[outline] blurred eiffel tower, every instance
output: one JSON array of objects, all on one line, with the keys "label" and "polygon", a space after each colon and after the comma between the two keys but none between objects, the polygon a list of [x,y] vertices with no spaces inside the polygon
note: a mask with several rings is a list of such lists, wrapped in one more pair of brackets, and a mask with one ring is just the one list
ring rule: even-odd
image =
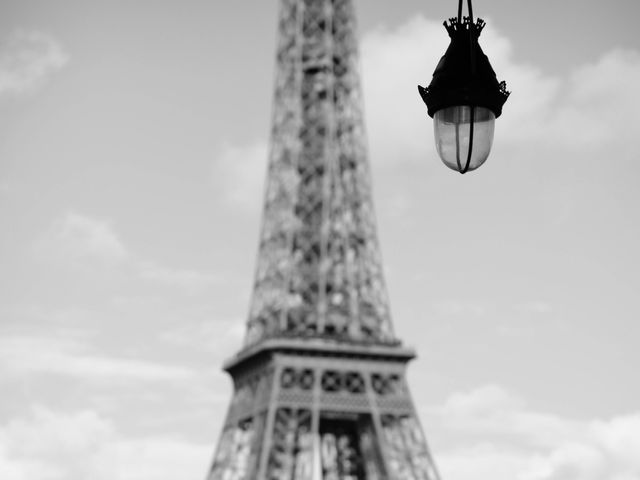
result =
[{"label": "blurred eiffel tower", "polygon": [[406,384],[405,367],[415,354],[394,337],[378,246],[365,141],[353,0],[281,0],[273,124],[263,221],[253,295],[244,347],[223,366],[233,379],[234,392],[208,480],[439,480]]}]

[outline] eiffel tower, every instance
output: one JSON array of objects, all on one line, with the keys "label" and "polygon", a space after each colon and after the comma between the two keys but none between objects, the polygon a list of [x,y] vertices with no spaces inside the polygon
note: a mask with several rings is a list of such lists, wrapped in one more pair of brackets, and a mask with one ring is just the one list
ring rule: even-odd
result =
[{"label": "eiffel tower", "polygon": [[432,460],[406,383],[406,365],[416,355],[396,338],[392,327],[377,238],[365,141],[353,0],[281,0],[275,93],[268,174],[254,288],[243,348],[223,366],[233,379],[234,391],[208,480],[439,480]]}]

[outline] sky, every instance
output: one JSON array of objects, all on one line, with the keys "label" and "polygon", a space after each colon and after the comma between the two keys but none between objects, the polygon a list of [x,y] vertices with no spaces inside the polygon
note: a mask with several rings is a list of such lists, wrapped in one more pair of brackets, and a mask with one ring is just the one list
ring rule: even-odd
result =
[{"label": "sky", "polygon": [[[278,1],[166,0],[1,0],[0,5],[0,475],[3,480],[136,480],[203,479],[209,467],[231,393],[231,382],[220,366],[241,347],[254,273],[269,139]],[[496,124],[493,152],[481,169],[462,176],[442,166],[435,151],[431,123],[415,85],[426,85],[449,40],[441,21],[456,14],[457,1],[356,0],[369,150],[381,247],[396,334],[419,353],[409,368],[410,387],[430,446],[444,480],[640,480],[640,302],[640,212],[640,166],[637,141],[640,136],[640,39],[636,25],[640,4],[632,0],[576,1],[476,0],[473,12],[488,21],[480,40],[498,75],[513,92]]]}]

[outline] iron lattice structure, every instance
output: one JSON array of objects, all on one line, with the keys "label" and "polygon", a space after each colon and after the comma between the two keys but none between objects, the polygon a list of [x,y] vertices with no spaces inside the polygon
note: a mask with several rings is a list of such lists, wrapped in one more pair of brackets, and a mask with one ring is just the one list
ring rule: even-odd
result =
[{"label": "iron lattice structure", "polygon": [[234,392],[208,480],[439,480],[408,390],[405,375],[407,362],[415,356],[413,351],[402,346],[393,333],[376,232],[364,127],[353,0],[281,0],[273,123],[263,220],[253,295],[243,349],[224,365],[234,381]]}]

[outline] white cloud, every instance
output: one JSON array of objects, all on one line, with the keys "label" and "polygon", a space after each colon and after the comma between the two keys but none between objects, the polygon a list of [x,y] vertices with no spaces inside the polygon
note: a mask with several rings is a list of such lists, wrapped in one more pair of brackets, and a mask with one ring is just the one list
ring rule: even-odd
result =
[{"label": "white cloud", "polygon": [[95,480],[112,478],[113,469],[110,455],[102,446],[113,436],[113,428],[111,424],[100,417],[93,411],[83,411],[72,415],[64,414],[55,414],[46,408],[38,407],[33,409],[30,418],[13,420],[6,425],[0,428],[0,466],[8,472],[2,477],[8,480],[29,480],[38,478],[44,480],[95,478]]},{"label": "white cloud", "polygon": [[35,31],[18,31],[9,37],[7,41],[0,45],[0,95],[7,94],[21,94],[34,89],[43,82],[46,78],[66,65],[69,60],[69,56],[58,42],[51,37],[43,33]]},{"label": "white cloud", "polygon": [[165,342],[176,345],[188,346],[192,349],[201,347],[204,351],[213,352],[224,357],[229,356],[236,352],[241,345],[246,329],[246,319],[240,317],[228,319],[220,319],[208,318],[204,321],[190,324],[186,324],[174,329],[163,332],[159,337]]},{"label": "white cloud", "polygon": [[195,270],[187,269],[175,269],[153,263],[146,261],[139,261],[136,266],[140,278],[171,287],[177,287],[189,293],[194,294],[202,292],[220,279],[214,275],[200,272]]},{"label": "white cloud", "polygon": [[552,328],[556,330],[564,328],[565,324],[564,316],[561,309],[546,301],[536,300],[514,304],[509,312],[500,315],[501,319],[498,323],[497,332],[501,335],[511,337],[530,336],[544,329],[548,330]]},{"label": "white cloud", "polygon": [[497,413],[503,414],[520,410],[523,406],[523,401],[503,388],[497,385],[486,385],[470,392],[458,393],[452,394],[447,400],[442,409],[443,413],[448,419],[462,418],[464,421],[464,426],[468,428],[468,420],[481,419],[488,417],[492,417]]},{"label": "white cloud", "polygon": [[[558,140],[562,139],[573,146],[582,146],[582,150],[595,147],[611,147],[609,154],[623,153],[627,160],[630,153],[636,154],[634,142],[640,132],[640,126],[633,119],[640,106],[640,94],[637,89],[640,78],[640,52],[620,49],[608,52],[591,64],[582,66],[576,70],[566,82],[565,96],[557,112],[557,117],[551,125],[552,130],[558,132]],[[580,142],[574,142],[577,135]]]},{"label": "white cloud", "polygon": [[586,428],[579,422],[572,422],[549,414],[527,411],[524,400],[501,387],[496,385],[488,385],[467,393],[452,395],[447,401],[440,412],[449,428],[455,429],[469,433],[486,434],[507,438],[515,435],[525,440],[529,445],[546,447],[555,445],[558,438],[571,439],[584,435]]},{"label": "white cloud", "polygon": [[485,479],[490,478],[494,480],[524,480],[517,476],[517,472],[525,471],[531,463],[529,452],[509,447],[478,443],[472,446],[458,448],[442,452],[436,452],[435,460],[441,473],[442,480],[458,480]]},{"label": "white cloud", "polygon": [[122,441],[117,448],[120,460],[117,465],[116,480],[173,480],[177,478],[186,478],[197,479],[204,478],[206,474],[213,455],[213,444],[198,444],[177,438],[165,436],[161,437],[144,438]]},{"label": "white cloud", "polygon": [[221,190],[226,201],[233,205],[238,206],[244,209],[257,212],[261,209],[268,161],[268,148],[266,142],[260,142],[247,146],[225,146],[221,151],[214,165],[213,172],[215,186]]},{"label": "white cloud", "polygon": [[443,435],[450,436],[447,448],[434,454],[445,479],[452,480],[470,480],[479,476],[505,480],[640,480],[640,413],[603,420],[577,420],[564,418],[557,415],[529,410],[521,398],[499,386],[489,385],[470,392],[452,395],[442,407],[430,410],[428,414],[432,424],[439,426]]},{"label": "white cloud", "polygon": [[417,84],[425,85],[430,82],[433,69],[446,48],[448,42],[446,33],[440,22],[434,22],[418,16],[396,30],[377,30],[365,36],[362,43],[362,62],[364,97],[368,135],[371,151],[376,161],[397,165],[405,161],[425,157],[433,146],[432,123],[418,94]]},{"label": "white cloud", "polygon": [[90,350],[88,342],[70,338],[61,339],[57,338],[19,335],[6,335],[0,342],[0,368],[7,374],[22,375],[30,373],[53,374],[80,378],[85,381],[148,381],[187,380],[193,377],[192,372],[182,367],[153,362],[148,360],[100,355]]},{"label": "white cloud", "polygon": [[130,250],[121,239],[119,234],[109,221],[70,211],[56,221],[46,234],[35,243],[36,253],[42,258],[74,266],[86,266],[96,262],[103,266],[117,266],[130,269],[136,277],[160,285],[178,288],[192,294],[200,293],[219,279],[216,276],[191,269],[172,268],[147,259]]},{"label": "white cloud", "polygon": [[213,452],[210,446],[197,444],[171,436],[126,437],[118,431],[111,421],[92,410],[87,410],[69,413],[58,412],[42,407],[35,407],[27,417],[15,419],[0,427],[0,471],[4,480],[168,480],[178,478],[203,478]]},{"label": "white cloud", "polygon": [[553,307],[550,303],[543,301],[531,301],[516,305],[516,310],[522,313],[529,314],[538,314],[542,315],[552,313],[553,311]]},{"label": "white cloud", "polygon": [[91,260],[97,261],[105,265],[120,263],[128,257],[129,253],[117,234],[109,222],[91,217],[71,211],[55,221],[53,226],[36,245],[37,250],[41,255],[61,261],[75,263]]},{"label": "white cloud", "polygon": [[484,303],[470,301],[468,300],[444,300],[435,303],[434,307],[438,315],[455,316],[461,316],[484,317],[490,312],[490,306]]},{"label": "white cloud", "polygon": [[625,466],[629,471],[633,471],[640,479],[640,412],[634,415],[620,416],[607,421],[600,420],[592,422],[589,426],[589,436],[609,457],[614,457],[619,464]]}]

